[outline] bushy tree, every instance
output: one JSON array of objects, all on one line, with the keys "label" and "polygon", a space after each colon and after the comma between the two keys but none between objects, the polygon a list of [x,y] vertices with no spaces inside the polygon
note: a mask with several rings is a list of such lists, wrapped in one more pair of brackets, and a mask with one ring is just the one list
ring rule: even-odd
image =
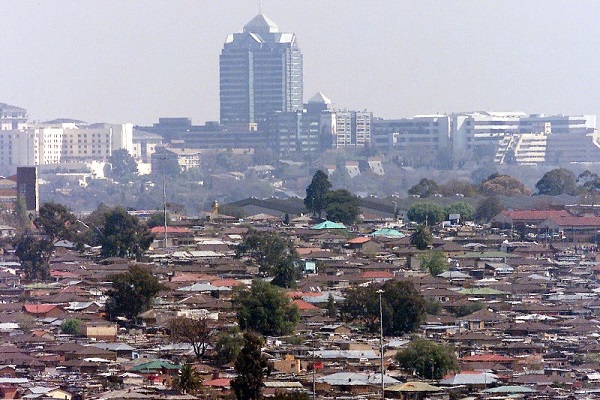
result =
[{"label": "bushy tree", "polygon": [[121,207],[115,207],[107,211],[104,216],[104,224],[100,230],[98,239],[102,247],[101,254],[104,257],[111,257],[115,256],[140,260],[145,252],[150,246],[154,239],[153,235],[149,230],[145,224],[141,223],[137,217],[129,214],[126,210]]},{"label": "bushy tree", "polygon": [[433,241],[433,237],[428,227],[421,223],[411,235],[409,239],[411,245],[415,246],[419,250],[424,250],[428,249],[431,245]]},{"label": "bushy tree", "polygon": [[487,198],[480,201],[477,206],[473,217],[475,221],[482,222],[486,223],[490,221],[499,213],[504,210],[504,207],[500,201],[497,196],[492,196]]},{"label": "bushy tree", "polygon": [[564,168],[557,168],[559,169],[554,169],[546,173],[535,185],[539,195],[546,195],[555,196],[563,194],[574,195],[577,193],[576,178],[573,172]]},{"label": "bushy tree", "polygon": [[320,218],[327,205],[327,194],[331,189],[332,185],[326,173],[319,169],[313,176],[311,183],[306,189],[306,196],[304,199],[304,204],[307,209]]},{"label": "bushy tree", "polygon": [[244,332],[244,345],[235,361],[235,368],[237,375],[231,382],[231,387],[237,400],[257,400],[261,398],[262,389],[264,377],[268,372],[268,364],[266,358],[262,355],[261,350],[264,342],[260,336],[251,332]]},{"label": "bushy tree", "polygon": [[217,365],[223,365],[234,361],[239,354],[244,343],[243,335],[242,334],[238,327],[233,327],[224,332],[219,333],[215,344],[216,358]]},{"label": "bushy tree", "polygon": [[475,211],[474,207],[470,204],[464,201],[460,201],[449,205],[445,209],[446,218],[449,218],[449,214],[460,214],[462,221],[469,221],[473,220],[473,218]]},{"label": "bushy tree", "polygon": [[299,313],[297,307],[291,304],[290,300],[286,294],[281,288],[266,282],[259,280],[254,280],[250,289],[238,289],[234,295],[234,303],[237,309],[238,322],[241,329],[246,330],[252,330],[266,336],[279,336],[291,334],[299,321]]},{"label": "bushy tree", "polygon": [[482,182],[480,186],[480,191],[483,196],[494,196],[501,195],[508,196],[527,195],[531,194],[531,190],[525,187],[523,183],[517,179],[508,175],[501,175],[497,173],[493,173]]},{"label": "bushy tree", "polygon": [[445,214],[444,207],[431,202],[418,202],[411,205],[408,211],[407,216],[411,221],[416,222],[420,224],[433,225],[440,222],[444,220]]},{"label": "bushy tree", "polygon": [[424,198],[429,197],[436,193],[438,189],[438,184],[433,180],[426,178],[424,178],[419,181],[419,183],[413,186],[408,190],[408,194],[411,195],[418,196]]},{"label": "bushy tree", "polygon": [[439,186],[438,191],[441,194],[446,197],[451,197],[458,194],[468,197],[476,196],[478,193],[478,188],[469,182],[462,180],[456,179],[452,179]]},{"label": "bushy tree", "polygon": [[30,281],[41,280],[46,280],[50,278],[50,272],[49,261],[53,251],[55,243],[59,240],[73,240],[76,233],[77,218],[63,205],[55,203],[44,203],[40,208],[38,215],[33,222],[38,231],[37,234],[30,232],[26,232],[22,235],[16,236],[13,240],[13,244],[15,248],[15,254],[21,262],[22,268],[26,275],[26,279]]},{"label": "bushy tree", "polygon": [[440,379],[449,372],[459,370],[458,362],[452,348],[427,340],[420,338],[416,338],[411,341],[407,347],[399,351],[396,355],[396,359],[401,368],[406,371],[414,372],[420,377],[426,379]]},{"label": "bushy tree", "polygon": [[580,188],[584,194],[588,194],[594,197],[600,193],[600,177],[598,174],[594,173],[589,170],[586,170],[580,174],[577,179],[577,184],[578,182]]},{"label": "bushy tree", "polygon": [[138,173],[138,169],[137,164],[133,156],[132,157],[126,149],[118,149],[113,151],[111,155],[108,159],[108,163],[110,164],[110,176],[114,179],[120,182],[127,182],[134,178]]},{"label": "bushy tree", "polygon": [[340,315],[344,321],[355,321],[362,324],[371,332],[377,332],[379,328],[379,299],[378,288],[383,290],[382,297],[383,330],[386,336],[401,335],[415,330],[421,325],[425,318],[426,312],[425,302],[411,283],[407,281],[389,280],[382,286],[371,285],[366,287],[352,287],[346,291],[346,299],[340,310]]},{"label": "bushy tree", "polygon": [[45,203],[40,207],[38,215],[34,220],[34,225],[40,232],[44,236],[54,244],[57,240],[73,240],[75,234],[77,230],[76,226],[78,222],[76,216],[63,205],[51,202],[49,203]]},{"label": "bushy tree", "polygon": [[442,273],[447,270],[448,266],[447,258],[442,251],[432,251],[434,250],[421,254],[418,256],[420,263],[421,270],[428,271],[431,275],[436,276]]},{"label": "bushy tree", "polygon": [[82,326],[81,320],[74,318],[67,318],[61,323],[60,328],[62,333],[66,334],[75,335],[79,335],[81,332],[81,324]]},{"label": "bushy tree", "polygon": [[331,191],[326,195],[327,202],[326,211],[328,219],[335,222],[340,222],[350,226],[355,223],[360,213],[359,203],[358,198],[347,190],[343,189],[339,189],[337,190]]},{"label": "bushy tree", "polygon": [[152,273],[149,268],[139,265],[131,265],[127,271],[122,273],[110,275],[108,279],[112,282],[111,289],[108,293],[108,299],[105,306],[109,319],[115,318],[119,316],[124,316],[131,319],[137,318],[139,314],[149,309],[154,298],[163,287]]},{"label": "bushy tree", "polygon": [[267,276],[273,277],[272,283],[278,286],[289,288],[295,287],[299,272],[297,265],[299,257],[292,242],[275,233],[250,230],[245,237],[243,241],[236,248],[236,256],[239,257],[245,256],[253,264],[258,266],[260,272]]},{"label": "bushy tree", "polygon": [[214,333],[214,328],[210,326],[206,318],[195,319],[184,317],[177,317],[170,320],[168,325],[172,340],[187,343],[191,345],[197,358],[202,358],[204,355]]},{"label": "bushy tree", "polygon": [[13,245],[15,249],[15,254],[21,263],[21,268],[25,275],[26,281],[44,281],[50,279],[50,271],[49,262],[54,246],[50,240],[30,235],[18,235],[13,240]]}]

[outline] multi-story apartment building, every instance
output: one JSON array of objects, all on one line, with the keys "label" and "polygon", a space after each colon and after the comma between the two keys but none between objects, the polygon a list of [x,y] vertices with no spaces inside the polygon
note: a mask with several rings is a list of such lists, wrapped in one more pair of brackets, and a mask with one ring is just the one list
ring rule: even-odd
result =
[{"label": "multi-story apartment building", "polygon": [[263,123],[269,115],[275,112],[289,112],[302,110],[303,93],[302,56],[294,33],[285,33],[279,32],[277,25],[263,14],[259,14],[244,26],[243,32],[234,33],[227,36],[220,58],[220,104],[221,124],[251,127]]},{"label": "multi-story apartment building", "polygon": [[22,108],[14,106],[9,105],[4,103],[0,103],[0,130],[17,130],[24,129],[27,125],[27,121],[28,119],[26,110]]},{"label": "multi-story apartment building", "polygon": [[373,118],[372,137],[371,142],[373,146],[380,148],[390,148],[392,147],[401,151],[418,151],[425,148],[436,151],[447,146],[450,140],[450,117],[446,115],[421,115],[410,118],[392,119]]},{"label": "multi-story apartment building", "polygon": [[355,111],[339,110],[335,112],[335,119],[334,144],[335,148],[357,147],[369,145],[371,141],[371,136],[372,112],[364,111]]},{"label": "multi-story apartment building", "polygon": [[314,154],[331,147],[333,133],[331,120],[335,114],[330,100],[321,93],[317,93],[304,106],[304,110],[293,112],[278,112],[271,114],[267,120],[268,143],[271,148],[281,155],[304,154]]},{"label": "multi-story apartment building", "polygon": [[69,122],[32,124],[21,129],[5,130],[0,130],[0,165],[9,166],[36,165],[48,165],[72,162],[78,162],[105,161],[115,149],[125,149],[132,153],[133,149],[132,138],[133,124],[102,124],[88,125]]}]

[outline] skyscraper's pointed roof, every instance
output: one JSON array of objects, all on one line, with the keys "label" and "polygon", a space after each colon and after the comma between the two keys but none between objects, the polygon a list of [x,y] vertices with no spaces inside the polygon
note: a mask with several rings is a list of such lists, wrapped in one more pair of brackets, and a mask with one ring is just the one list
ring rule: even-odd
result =
[{"label": "skyscraper's pointed roof", "polygon": [[308,102],[311,103],[327,104],[331,104],[331,100],[325,96],[322,92],[319,92],[316,94],[311,98],[310,98]]},{"label": "skyscraper's pointed roof", "polygon": [[244,26],[244,32],[263,33],[274,33],[278,32],[278,26],[274,22],[261,13],[256,16]]}]

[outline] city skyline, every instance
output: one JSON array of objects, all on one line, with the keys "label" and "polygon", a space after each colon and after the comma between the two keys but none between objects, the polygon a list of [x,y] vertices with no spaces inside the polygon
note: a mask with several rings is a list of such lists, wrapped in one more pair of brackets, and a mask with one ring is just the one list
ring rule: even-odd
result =
[{"label": "city skyline", "polygon": [[[600,102],[594,92],[600,87],[600,78],[594,72],[600,58],[597,43],[600,29],[594,20],[600,5],[592,2],[577,2],[577,7],[558,1],[505,2],[499,3],[452,2],[450,7],[443,8],[436,2],[404,2],[378,1],[368,3],[348,0],[315,4],[297,1],[263,1],[262,11],[284,31],[295,33],[304,56],[304,102],[320,90],[341,108],[370,110],[377,116],[392,118],[424,114],[482,110],[512,110],[530,113],[598,114]],[[0,101],[27,109],[32,120],[72,118],[93,122],[130,122],[149,125],[162,117],[188,117],[198,124],[219,119],[219,54],[228,34],[237,31],[259,11],[257,2],[231,0],[208,5],[191,2],[119,2],[81,3],[70,1],[43,3],[10,1],[5,4],[6,22],[0,29],[3,39],[0,49],[7,56],[1,66]]]}]

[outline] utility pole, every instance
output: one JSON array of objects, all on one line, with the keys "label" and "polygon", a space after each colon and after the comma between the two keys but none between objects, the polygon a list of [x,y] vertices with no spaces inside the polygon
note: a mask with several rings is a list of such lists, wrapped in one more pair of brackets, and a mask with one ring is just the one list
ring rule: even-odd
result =
[{"label": "utility pole", "polygon": [[379,295],[379,303],[380,325],[380,362],[381,384],[381,396],[382,400],[385,400],[384,387],[384,365],[383,342],[383,329],[382,306],[382,293],[384,292],[381,288],[377,292]]},{"label": "utility pole", "polygon": [[167,213],[166,190],[166,156],[162,156],[163,166],[163,206],[164,228],[164,247],[166,252],[167,246],[168,237],[167,230],[168,226],[167,225]]}]

